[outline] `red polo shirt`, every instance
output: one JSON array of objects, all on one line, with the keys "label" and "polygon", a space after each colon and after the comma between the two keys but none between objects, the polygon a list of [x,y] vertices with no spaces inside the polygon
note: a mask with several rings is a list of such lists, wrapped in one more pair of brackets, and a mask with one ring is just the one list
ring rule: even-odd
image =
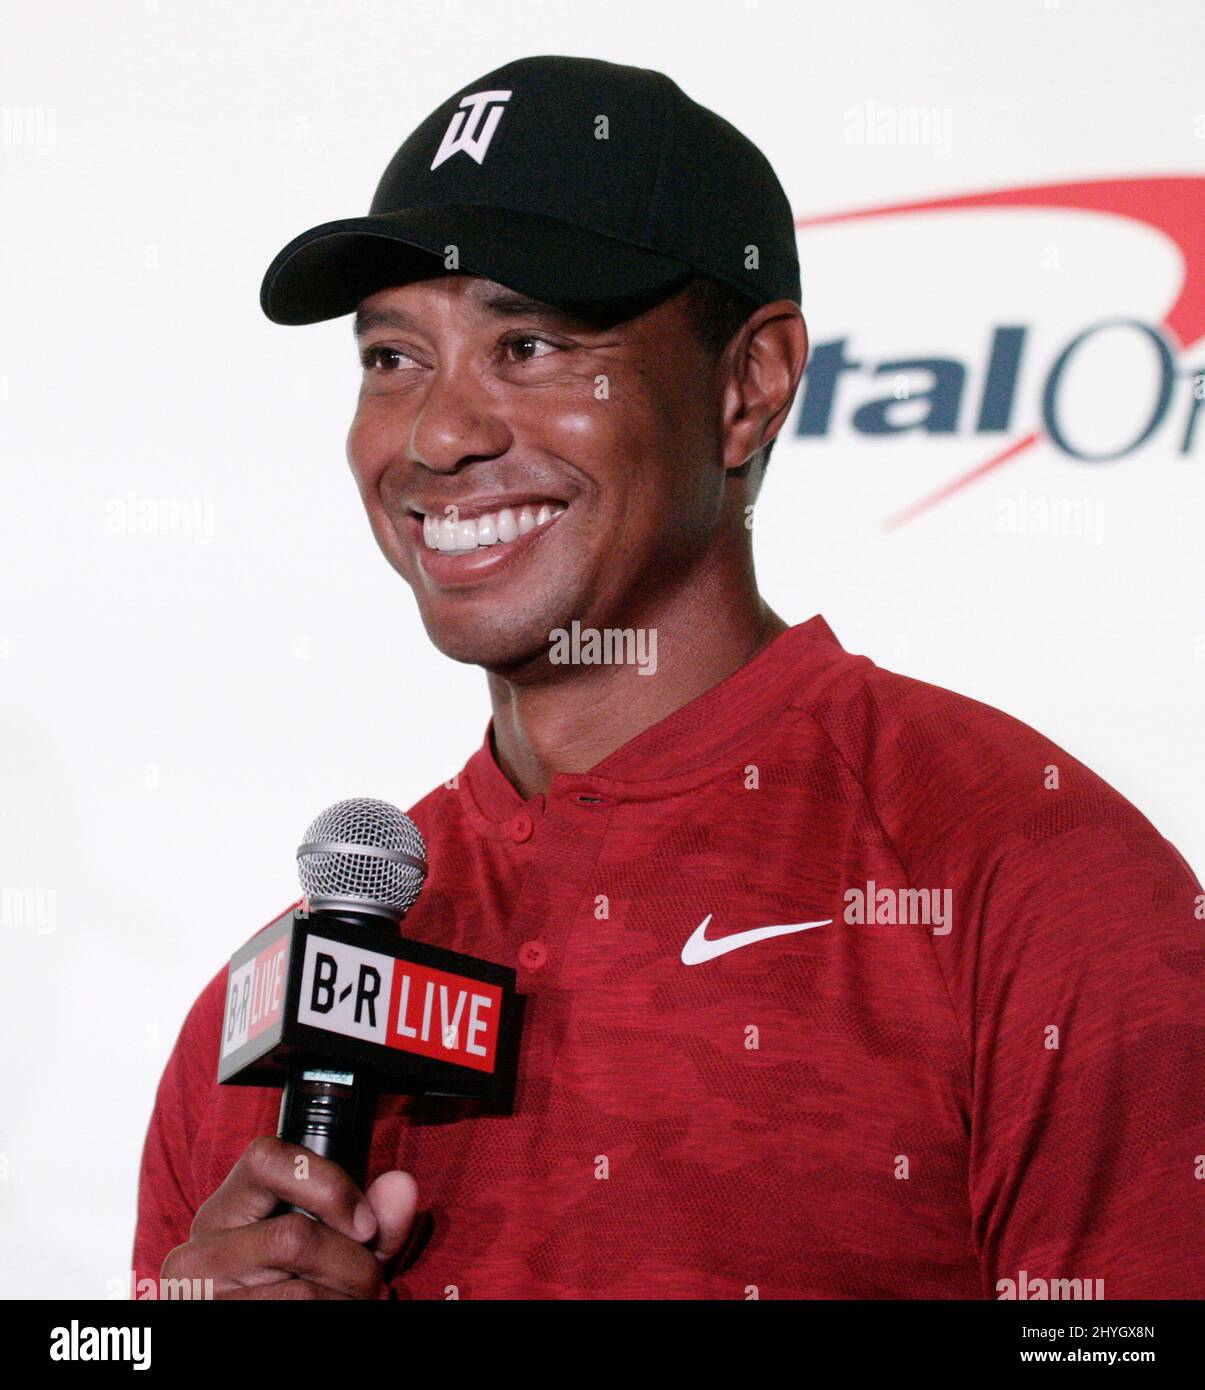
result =
[{"label": "red polo shirt", "polygon": [[[1102,1280],[1105,1298],[1205,1296],[1205,896],[1183,859],[1133,807],[1071,756],[1002,712],[847,655],[820,616],[786,631],[745,666],[584,773],[556,775],[547,794],[523,799],[497,767],[488,735],[451,789],[439,787],[411,810],[429,845],[430,878],[402,928],[412,937],[515,966],[529,1000],[514,1115],[489,1117],[447,1100],[383,1100],[378,1115],[368,1179],[393,1166],[413,1172],[434,1225],[426,1249],[393,1283],[402,1297],[997,1298],[1011,1280]],[[215,1085],[224,970],[191,1009],[160,1085],[142,1163],[134,1260],[138,1277],[157,1277],[162,1261],[254,1136],[276,1132],[279,1091]]]}]

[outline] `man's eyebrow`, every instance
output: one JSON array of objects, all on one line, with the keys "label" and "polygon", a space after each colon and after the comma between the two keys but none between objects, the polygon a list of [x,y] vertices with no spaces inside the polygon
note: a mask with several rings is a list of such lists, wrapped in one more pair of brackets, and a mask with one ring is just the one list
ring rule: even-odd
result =
[{"label": "man's eyebrow", "polygon": [[368,310],[357,308],[353,321],[353,335],[358,339],[375,328],[416,328],[420,326],[417,320],[403,311],[392,309],[374,309]]},{"label": "man's eyebrow", "polygon": [[[479,301],[480,307],[502,318],[530,318],[576,331],[587,331],[595,327],[589,321],[537,300],[511,292],[494,293]],[[421,329],[423,325],[419,319],[403,310],[387,308],[357,309],[353,321],[353,334],[357,340],[375,328]]]},{"label": "man's eyebrow", "polygon": [[513,292],[494,293],[480,301],[482,307],[500,316],[509,317],[532,317],[576,327],[589,327],[586,322],[567,311]]}]

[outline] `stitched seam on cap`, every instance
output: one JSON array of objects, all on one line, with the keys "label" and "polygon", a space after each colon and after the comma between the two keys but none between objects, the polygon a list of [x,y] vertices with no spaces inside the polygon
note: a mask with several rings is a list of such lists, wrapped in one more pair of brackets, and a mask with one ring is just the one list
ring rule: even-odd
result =
[{"label": "stitched seam on cap", "polygon": [[662,93],[666,134],[657,168],[649,211],[642,233],[642,239],[648,243],[654,222],[661,211],[670,152],[677,139],[677,107],[672,80],[662,76]]}]

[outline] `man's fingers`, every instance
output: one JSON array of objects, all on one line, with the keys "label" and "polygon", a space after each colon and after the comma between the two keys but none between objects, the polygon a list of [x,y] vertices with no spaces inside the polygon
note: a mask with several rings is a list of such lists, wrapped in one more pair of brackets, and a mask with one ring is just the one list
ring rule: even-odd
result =
[{"label": "man's fingers", "polygon": [[310,1281],[293,1278],[281,1282],[215,1294],[215,1300],[287,1301],[312,1300],[349,1300],[351,1296]]},{"label": "man's fingers", "polygon": [[417,1208],[417,1186],[413,1177],[408,1173],[394,1170],[380,1175],[368,1188],[366,1195],[378,1221],[378,1232],[369,1247],[383,1267],[394,1261],[403,1248],[413,1225]]},{"label": "man's fingers", "polygon": [[267,1135],[252,1141],[222,1184],[197,1211],[190,1235],[198,1237],[260,1221],[272,1215],[281,1201],[297,1205],[354,1241],[366,1241],[376,1234],[377,1217],[354,1182],[340,1166],[298,1145]]},{"label": "man's fingers", "polygon": [[[170,1253],[163,1265],[163,1277],[213,1280],[215,1297],[269,1296],[254,1291],[289,1282],[310,1282],[354,1298],[378,1298],[383,1285],[381,1264],[358,1242],[300,1213],[292,1213],[195,1238]],[[305,1297],[304,1293],[295,1290],[272,1296]]]}]

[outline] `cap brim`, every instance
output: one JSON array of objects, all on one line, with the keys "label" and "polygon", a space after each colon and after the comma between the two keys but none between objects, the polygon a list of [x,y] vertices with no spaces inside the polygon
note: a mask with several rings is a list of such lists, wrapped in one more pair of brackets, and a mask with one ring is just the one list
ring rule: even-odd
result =
[{"label": "cap brim", "polygon": [[456,248],[456,269],[484,276],[521,293],[568,311],[602,310],[673,288],[696,272],[685,262],[540,215],[490,207],[460,205],[407,209],[320,224],[294,239],[274,258],[261,285],[260,304],[268,319],[283,325],[311,324],[351,313],[365,297],[387,287],[446,272],[452,247]]}]

